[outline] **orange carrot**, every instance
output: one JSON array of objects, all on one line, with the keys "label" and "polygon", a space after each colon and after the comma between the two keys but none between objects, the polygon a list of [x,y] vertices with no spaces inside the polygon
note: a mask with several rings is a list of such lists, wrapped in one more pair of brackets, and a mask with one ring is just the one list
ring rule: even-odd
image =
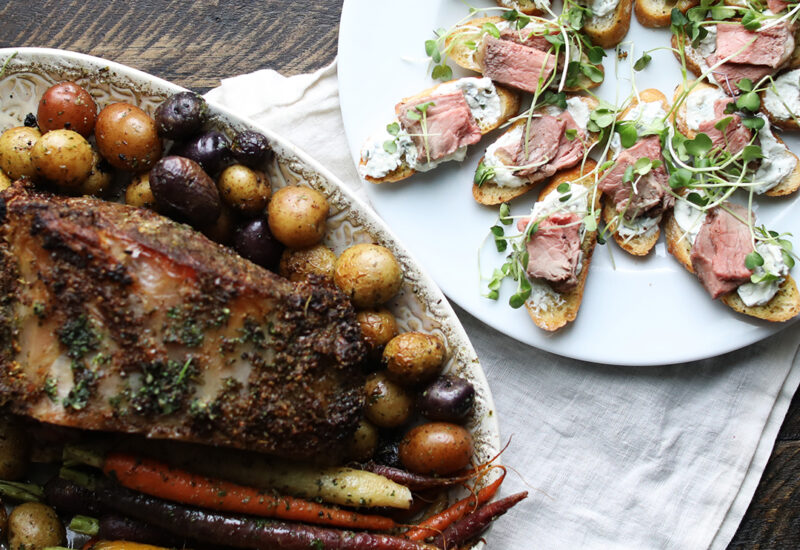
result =
[{"label": "orange carrot", "polygon": [[421,541],[428,537],[441,533],[444,529],[492,499],[499,489],[506,474],[505,468],[501,466],[495,466],[502,469],[502,475],[496,480],[479,491],[457,502],[442,512],[431,517],[405,532],[402,536],[415,541]]},{"label": "orange carrot", "polygon": [[382,516],[361,514],[315,503],[298,498],[286,496],[277,496],[230,482],[215,479],[172,468],[166,464],[153,460],[120,453],[111,453],[106,457],[103,468],[105,474],[115,479],[124,487],[167,500],[214,510],[285,519],[309,523],[370,530],[388,530],[398,526],[393,520]]}]

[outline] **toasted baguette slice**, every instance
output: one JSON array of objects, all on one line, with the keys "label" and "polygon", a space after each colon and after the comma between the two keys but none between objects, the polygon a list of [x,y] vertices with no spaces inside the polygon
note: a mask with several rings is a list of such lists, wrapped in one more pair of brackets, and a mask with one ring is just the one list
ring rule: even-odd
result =
[{"label": "toasted baguette slice", "polygon": [[[701,68],[706,62],[702,55],[694,48],[690,44],[686,44],[684,51],[686,62],[686,66],[687,70],[697,77],[701,76],[703,72]],[[677,36],[673,34],[671,38],[671,44],[673,53],[680,64],[681,58],[679,51],[679,47],[680,45]],[[708,77],[713,80],[713,75],[709,74]]]},{"label": "toasted baguette slice", "polygon": [[[492,179],[485,182],[480,186],[474,183],[472,189],[473,197],[478,203],[489,206],[496,205],[512,200],[523,195],[543,183],[542,181],[528,184],[517,187],[501,187]],[[591,111],[597,108],[598,102],[595,98],[588,96],[577,96],[588,106]],[[590,133],[587,140],[586,149],[589,149],[597,140],[597,135]],[[525,124],[526,120],[519,120],[509,127],[506,133],[510,133],[515,129]],[[479,163],[483,163],[486,156],[483,156]],[[584,174],[592,169],[585,169]],[[557,173],[552,177],[557,177]]]},{"label": "toasted baguette slice", "polygon": [[[800,293],[794,280],[791,275],[787,275],[778,292],[768,303],[762,306],[746,306],[735,290],[721,297],[720,300],[735,311],[753,317],[773,322],[782,322],[790,320],[800,313]],[[677,223],[672,213],[670,213],[665,224],[665,234],[668,251],[690,272],[694,273],[691,261],[691,245],[688,239],[681,239],[683,232]]]},{"label": "toasted baguette slice", "polygon": [[[518,112],[520,104],[520,99],[518,94],[506,88],[496,85],[495,86],[501,102],[501,114],[496,122],[489,124],[478,124],[482,135],[485,135],[499,127],[506,122]],[[393,171],[380,178],[376,178],[369,176],[363,176],[366,181],[377,184],[396,182],[407,178],[413,175],[416,171],[412,168],[404,163]],[[447,83],[442,83],[401,101],[412,101],[416,98],[423,98],[431,94],[438,88]],[[362,166],[366,164],[366,160],[362,157],[358,165]]]},{"label": "toasted baguette slice", "polygon": [[[793,193],[800,189],[800,158],[794,153],[787,148],[787,151],[798,161],[792,173],[788,176],[776,186],[768,190],[763,194],[773,197],[779,197],[788,195]],[[687,106],[687,101],[685,100],[673,114],[673,118],[675,125],[680,132],[688,138],[693,139],[697,133],[689,128],[686,118]],[[690,93],[694,93],[704,88],[712,88],[713,86],[704,82],[700,82]],[[676,88],[673,102],[677,102],[678,98],[683,92],[683,84],[679,84]],[[783,140],[779,136],[775,136],[777,142],[784,144]],[[690,86],[696,81],[687,81],[686,85]]]},{"label": "toasted baguette slice", "polygon": [[652,28],[663,27],[668,27],[671,22],[671,10],[677,7],[681,12],[685,13],[692,7],[699,5],[699,0],[635,0],[634,11],[638,21],[644,26]]},{"label": "toasted baguette slice", "polygon": [[[583,252],[582,266],[578,278],[578,284],[572,291],[564,293],[557,293],[563,301],[560,305],[550,307],[546,310],[537,309],[528,301],[525,306],[532,320],[539,328],[549,331],[555,331],[573,321],[576,317],[581,304],[588,272],[596,242],[596,231],[586,231],[581,247]],[[556,190],[561,183],[580,183],[588,188],[594,187],[594,176],[590,175],[581,177],[581,166],[557,174],[540,193],[540,198]],[[595,167],[596,163],[589,158],[582,172],[591,172]],[[601,206],[601,195],[598,189],[595,202],[595,209],[599,210]]]},{"label": "toasted baguette slice", "polygon": [[[508,8],[515,9],[519,12],[528,15],[540,15],[544,10],[540,8],[534,0],[496,0],[497,5]],[[543,0],[540,4],[545,4],[550,7],[551,3],[547,0]]]},{"label": "toasted baguette slice", "polygon": [[[485,23],[497,24],[506,22],[499,16],[472,19],[456,27],[454,31],[446,40],[446,47],[452,47],[449,54],[450,58],[458,65],[466,69],[482,73],[482,69],[477,60],[474,49],[467,44],[471,42],[479,44],[485,32],[481,29]],[[578,85],[574,87],[565,87],[565,91],[572,92],[595,88],[603,82],[596,83],[581,73],[578,81]],[[530,25],[541,25],[546,24],[544,20],[537,20]],[[594,66],[604,73],[604,68],[602,62]],[[583,53],[582,62],[589,63],[587,55]],[[560,72],[556,77],[555,83],[559,82]]]},{"label": "toasted baguette slice", "polygon": [[[624,251],[636,256],[645,256],[653,249],[660,235],[660,229],[658,225],[653,232],[629,238],[624,237],[617,232],[617,226],[619,222],[619,212],[610,201],[604,201],[603,212],[603,219],[608,229],[612,234],[615,241]],[[659,89],[647,89],[639,92],[639,98],[644,104],[658,101],[662,103],[665,112],[669,112],[669,104],[667,98]],[[635,96],[631,103],[619,116],[618,120],[622,120],[639,102]],[[609,161],[613,153],[609,151]]]},{"label": "toasted baguette slice", "polygon": [[633,0],[619,0],[617,5],[614,11],[602,17],[590,17],[584,23],[583,32],[590,37],[593,43],[600,46],[605,49],[617,46],[624,38],[627,34],[630,26]]}]

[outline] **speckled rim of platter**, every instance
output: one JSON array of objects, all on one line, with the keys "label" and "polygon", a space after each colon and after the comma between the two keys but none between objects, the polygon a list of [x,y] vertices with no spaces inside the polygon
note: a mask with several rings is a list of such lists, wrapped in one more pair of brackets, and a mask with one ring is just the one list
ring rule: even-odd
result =
[{"label": "speckled rim of platter", "polygon": [[[498,453],[500,442],[499,429],[491,393],[475,352],[464,330],[444,296],[429,276],[424,273],[386,225],[369,206],[353,195],[341,181],[307,154],[269,129],[248,121],[211,102],[211,125],[229,133],[247,128],[260,131],[268,137],[276,153],[276,158],[269,170],[274,187],[299,182],[316,188],[326,195],[331,205],[331,215],[325,243],[338,254],[345,248],[358,242],[373,242],[389,247],[404,268],[405,281],[399,294],[387,305],[396,316],[401,331],[419,330],[440,334],[447,343],[449,355],[446,371],[470,380],[476,388],[476,405],[469,427],[475,439],[475,461],[481,463]],[[0,48],[0,64],[7,63],[0,79],[0,131],[22,123],[27,113],[36,111],[38,99],[48,86],[62,80],[72,80],[84,86],[94,97],[100,108],[111,102],[124,101],[136,104],[151,114],[164,98],[185,89],[138,70],[96,57],[63,50],[40,48]]]}]

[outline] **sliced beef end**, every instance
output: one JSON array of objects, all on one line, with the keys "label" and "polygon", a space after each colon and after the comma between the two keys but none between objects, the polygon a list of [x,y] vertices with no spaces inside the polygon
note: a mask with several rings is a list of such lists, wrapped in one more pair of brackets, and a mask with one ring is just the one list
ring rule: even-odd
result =
[{"label": "sliced beef end", "polygon": [[496,82],[518,89],[532,93],[536,92],[540,82],[546,82],[554,70],[556,65],[555,56],[551,53],[527,46],[508,40],[502,40],[487,34],[479,48],[479,61],[483,74]]},{"label": "sliced beef end", "polygon": [[[693,269],[713,299],[728,293],[749,280],[751,272],[745,265],[745,257],[754,250],[748,226],[725,209],[718,207],[708,212],[699,230],[690,255]],[[747,210],[737,205],[727,204],[726,207],[743,219],[747,219]]]},{"label": "sliced beef end", "polygon": [[[522,30],[507,28],[500,31],[500,39],[512,42],[546,52],[552,48],[552,44],[546,39],[545,35],[539,34],[533,34],[526,30]],[[559,31],[554,31],[553,34],[555,34]]]},{"label": "sliced beef end", "polygon": [[553,214],[541,222],[538,229],[527,244],[529,259],[526,271],[530,277],[547,281],[556,292],[567,292],[577,287],[581,255],[581,244],[579,232],[580,224],[580,218],[577,214],[569,212]]},{"label": "sliced beef end", "polygon": [[[732,63],[725,63],[717,67],[713,72],[713,76],[721,85],[726,92],[731,95],[738,95],[740,91],[736,84],[745,79],[748,79],[756,83],[766,76],[771,74],[776,71],[770,67],[761,65],[742,64]],[[707,58],[708,65],[712,66],[721,59],[717,54],[713,54]]]},{"label": "sliced beef end", "polygon": [[[741,117],[735,113],[727,115],[724,111],[727,106],[734,99],[720,99],[715,102],[714,109],[715,119],[703,122],[699,125],[698,132],[707,134],[711,140],[713,147],[726,150],[731,154],[735,154],[742,150],[750,141],[752,136],[751,131],[742,124]],[[732,119],[725,129],[724,133],[715,127],[720,120],[727,117],[731,117]]]},{"label": "sliced beef end", "polygon": [[741,23],[717,24],[716,52],[717,60],[731,56],[729,63],[766,66],[775,69],[788,60],[794,49],[794,38],[792,28],[784,22],[772,27],[755,32],[745,29]]},{"label": "sliced beef end", "polygon": [[[418,158],[420,162],[427,161],[429,156],[431,161],[440,159],[454,152],[461,147],[473,144],[480,140],[481,132],[471,112],[462,91],[448,94],[434,95],[399,103],[394,109],[402,126],[411,136],[419,152]],[[427,133],[423,136],[422,120],[415,120],[409,117],[409,112],[421,114],[415,107],[430,102],[425,114]]]},{"label": "sliced beef end", "polygon": [[[612,200],[617,211],[624,212],[624,217],[630,221],[643,217],[652,217],[660,214],[672,205],[672,197],[668,192],[668,175],[664,167],[660,143],[658,136],[649,136],[640,140],[632,147],[621,152],[616,160],[614,165],[603,177],[599,183],[600,190]],[[648,158],[654,161],[662,161],[661,165],[637,180],[634,188],[633,182],[624,182],[624,175],[629,166],[633,166],[640,158]]]},{"label": "sliced beef end", "polygon": [[767,0],[767,5],[770,11],[777,14],[786,9],[789,3],[783,0]]},{"label": "sliced beef end", "polygon": [[[582,159],[584,151],[585,132],[579,128],[568,111],[564,111],[557,116],[545,115],[531,119],[531,126],[528,133],[528,138],[527,156],[524,147],[525,135],[524,131],[514,159],[515,166],[530,166],[519,171],[519,175],[527,177],[531,183],[541,181],[551,176],[560,170],[574,166]],[[577,132],[575,138],[571,140],[566,136],[566,131],[571,129]]]}]

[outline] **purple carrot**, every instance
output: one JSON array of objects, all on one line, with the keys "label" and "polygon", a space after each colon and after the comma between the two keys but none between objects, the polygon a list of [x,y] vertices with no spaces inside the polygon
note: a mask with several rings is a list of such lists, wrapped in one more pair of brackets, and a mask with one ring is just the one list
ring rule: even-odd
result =
[{"label": "purple carrot", "polygon": [[527,497],[528,493],[524,491],[487,504],[446,528],[443,532],[434,539],[433,544],[439,548],[456,548],[468,541],[475,538],[485,531],[494,520],[505,513],[512,507]]},{"label": "purple carrot", "polygon": [[413,491],[447,487],[466,482],[475,475],[475,471],[472,470],[461,476],[455,477],[438,477],[426,476],[409,472],[404,470],[371,462],[361,465],[362,469],[382,476],[407,487]]},{"label": "purple carrot", "polygon": [[275,521],[243,517],[201,510],[171,503],[145,495],[108,483],[99,483],[96,492],[99,504],[123,514],[152,524],[176,535],[216,545],[239,548],[280,548],[284,550],[361,550],[367,548],[374,550],[414,550],[431,549],[429,545],[421,544],[394,536],[348,531]]}]

